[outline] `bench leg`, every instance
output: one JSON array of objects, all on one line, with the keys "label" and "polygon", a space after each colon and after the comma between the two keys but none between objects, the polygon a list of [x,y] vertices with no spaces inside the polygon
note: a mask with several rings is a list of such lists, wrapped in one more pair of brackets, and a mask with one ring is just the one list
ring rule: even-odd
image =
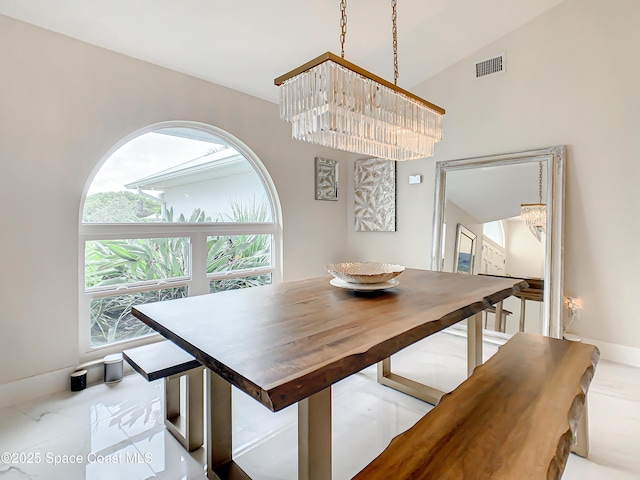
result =
[{"label": "bench leg", "polygon": [[574,442],[572,446],[572,452],[580,456],[585,458],[588,456],[589,448],[588,415],[587,402],[587,398],[585,398],[585,404],[577,425],[574,437]]},{"label": "bench leg", "polygon": [[[202,446],[204,441],[203,369],[200,367],[189,371],[183,374],[178,374],[165,378],[165,425],[169,431],[187,450],[192,451]],[[186,402],[185,411],[181,413],[180,402],[180,384],[182,376],[186,377],[186,387],[185,392]]]}]

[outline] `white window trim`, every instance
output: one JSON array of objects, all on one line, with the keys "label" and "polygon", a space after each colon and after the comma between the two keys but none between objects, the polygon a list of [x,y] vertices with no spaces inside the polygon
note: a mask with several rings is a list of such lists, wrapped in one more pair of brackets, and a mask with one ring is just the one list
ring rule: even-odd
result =
[{"label": "white window trim", "polygon": [[505,229],[503,224],[503,220],[494,220],[496,221],[488,222],[489,223],[495,223],[498,225],[498,229],[500,234],[501,235],[503,244],[502,245],[498,242],[497,242],[486,235],[484,231],[484,225],[486,225],[485,223],[483,226],[483,238],[490,240],[493,244],[498,246],[505,250],[506,246],[506,242]]},{"label": "white window trim", "polygon": [[[186,237],[190,238],[191,248],[189,276],[150,283],[164,288],[187,285],[190,296],[209,293],[209,281],[270,273],[272,277],[272,283],[282,282],[282,210],[276,188],[266,168],[257,156],[242,142],[227,132],[212,126],[196,122],[177,121],[157,123],[139,130],[125,137],[108,151],[97,164],[85,185],[80,205],[79,216],[78,255],[79,302],[79,342],[80,362],[86,362],[107,354],[120,352],[124,349],[159,340],[160,334],[152,335],[93,348],[90,343],[90,324],[86,316],[90,309],[91,298],[114,295],[115,288],[85,290],[85,241],[127,238]],[[88,190],[94,178],[106,160],[118,149],[138,136],[161,129],[178,127],[198,130],[215,136],[225,141],[243,155],[251,164],[262,181],[271,207],[273,221],[262,223],[210,223],[114,224],[90,224],[82,223],[82,213]],[[212,274],[206,274],[206,237],[211,236],[230,236],[243,234],[268,234],[272,236],[272,266]],[[132,293],[149,289],[149,283],[145,282],[138,285],[129,285],[122,293]]]}]

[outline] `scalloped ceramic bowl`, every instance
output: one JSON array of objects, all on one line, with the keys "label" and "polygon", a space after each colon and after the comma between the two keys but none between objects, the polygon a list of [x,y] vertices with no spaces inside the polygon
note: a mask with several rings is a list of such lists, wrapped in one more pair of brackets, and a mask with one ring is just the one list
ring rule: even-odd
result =
[{"label": "scalloped ceramic bowl", "polygon": [[406,268],[402,265],[372,262],[350,262],[346,263],[326,264],[327,271],[335,277],[346,282],[357,284],[372,284],[386,282],[402,273]]}]

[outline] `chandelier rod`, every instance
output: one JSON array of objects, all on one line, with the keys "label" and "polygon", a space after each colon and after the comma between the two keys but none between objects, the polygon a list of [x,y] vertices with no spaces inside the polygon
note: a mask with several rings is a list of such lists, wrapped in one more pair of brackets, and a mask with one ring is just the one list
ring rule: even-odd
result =
[{"label": "chandelier rod", "polygon": [[542,204],[542,195],[543,169],[543,165],[541,160],[539,163],[539,204]]},{"label": "chandelier rod", "polygon": [[398,80],[399,76],[398,61],[398,54],[397,31],[397,0],[391,0],[392,10],[392,29],[393,47],[394,69],[394,85],[398,86],[397,85]]},{"label": "chandelier rod", "polygon": [[340,22],[341,32],[340,38],[341,48],[341,58],[344,59],[345,55],[345,45],[347,29],[347,23],[346,6],[347,4],[346,0],[341,0],[340,6],[341,14],[341,18]]}]

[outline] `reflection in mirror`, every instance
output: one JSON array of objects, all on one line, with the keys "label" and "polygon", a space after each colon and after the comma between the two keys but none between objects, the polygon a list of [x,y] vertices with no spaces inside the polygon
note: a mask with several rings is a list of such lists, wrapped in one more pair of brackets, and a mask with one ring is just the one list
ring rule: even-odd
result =
[{"label": "reflection in mirror", "polygon": [[463,273],[472,274],[474,273],[476,244],[477,235],[462,225],[458,223],[457,227],[456,242],[456,247],[454,257],[454,273]]},{"label": "reflection in mirror", "polygon": [[[460,160],[437,162],[433,238],[432,269],[452,272],[525,278],[529,284],[529,288],[488,309],[483,318],[483,325],[490,335],[504,339],[518,331],[534,332],[557,337],[561,337],[562,289],[562,267],[564,168],[565,146],[558,146],[539,150]],[[520,216],[522,204],[546,204],[546,225],[534,234]]]}]

